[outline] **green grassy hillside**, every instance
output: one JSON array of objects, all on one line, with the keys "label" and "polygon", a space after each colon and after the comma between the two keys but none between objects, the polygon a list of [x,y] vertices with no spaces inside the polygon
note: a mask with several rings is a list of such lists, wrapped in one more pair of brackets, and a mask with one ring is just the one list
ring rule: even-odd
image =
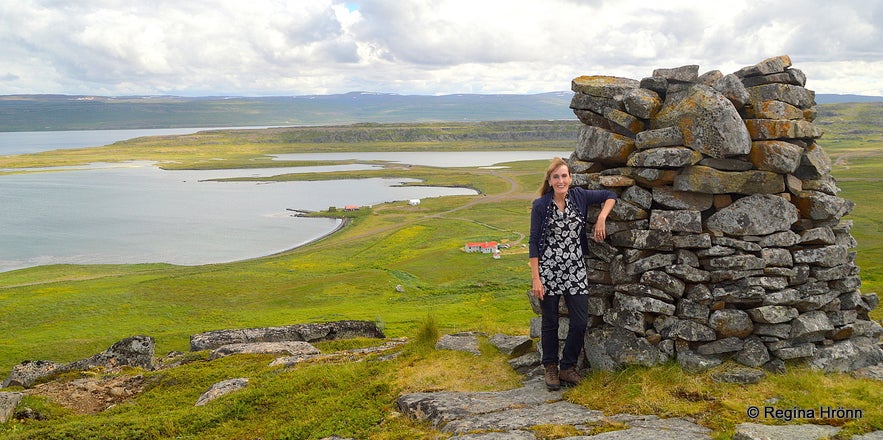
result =
[{"label": "green grassy hillside", "polygon": [[[49,418],[0,424],[0,436],[16,439],[124,438],[129,439],[277,438],[316,439],[332,435],[371,439],[445,438],[431,428],[406,420],[396,413],[392,402],[402,392],[433,390],[489,390],[516,387],[518,380],[501,355],[484,346],[482,357],[433,351],[427,334],[471,330],[492,333],[526,334],[532,314],[525,298],[529,282],[524,235],[529,227],[528,208],[546,162],[518,162],[501,169],[446,169],[389,167],[380,174],[425,179],[427,184],[471,186],[481,191],[481,195],[426,199],[418,206],[390,202],[359,213],[345,229],[317,243],[277,255],[234,263],[187,267],[164,265],[45,266],[0,274],[0,375],[27,358],[66,362],[96,354],[122,338],[139,334],[156,337],[159,357],[173,350],[187,351],[190,334],[211,330],[354,319],[376,321],[390,337],[408,337],[411,341],[399,358],[356,363],[308,363],[288,369],[268,366],[269,356],[238,356],[208,362],[203,352],[193,355],[199,360],[171,370],[123,372],[144,375],[145,391],[134,399],[97,415],[81,415],[38,397],[26,397],[25,404]],[[746,386],[716,383],[709,374],[692,376],[668,366],[654,369],[630,369],[619,374],[596,373],[569,394],[571,400],[612,413],[627,412],[694,417],[726,439],[736,423],[748,421],[744,408],[775,398],[779,407],[835,405],[866,410],[863,419],[836,422],[852,433],[883,429],[883,395],[878,382],[797,369],[760,384]],[[820,143],[835,162],[833,173],[847,198],[857,203],[852,215],[864,292],[881,292],[883,195],[878,182],[883,173],[883,145],[879,121],[881,106],[834,106],[821,108],[820,119],[833,119]],[[231,167],[267,165],[266,154],[347,147],[302,140],[273,142],[256,132],[246,134],[213,133],[137,140],[100,148],[0,158],[3,168],[139,158],[164,162],[164,166],[201,167],[218,162]],[[377,150],[500,148],[496,142],[473,138],[444,141],[397,139],[359,144]],[[205,407],[193,407],[196,398],[216,381],[243,376],[253,379],[248,389]],[[499,260],[461,251],[465,241],[498,240],[512,245]],[[534,140],[509,140],[512,147],[538,149],[545,143]],[[319,348],[333,352],[348,346],[330,342]],[[879,321],[883,316],[878,308],[871,315]],[[86,376],[104,377],[100,370]]]}]

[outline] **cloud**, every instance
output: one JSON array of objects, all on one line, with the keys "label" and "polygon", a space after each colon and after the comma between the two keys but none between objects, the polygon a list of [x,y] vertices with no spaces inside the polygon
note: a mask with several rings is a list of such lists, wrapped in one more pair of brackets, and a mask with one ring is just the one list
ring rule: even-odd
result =
[{"label": "cloud", "polygon": [[729,73],[772,56],[787,54],[809,77],[809,86],[822,93],[858,93],[883,95],[883,58],[880,53],[883,6],[860,0],[839,1],[745,0],[717,3],[682,0],[641,1],[637,0],[507,0],[351,0],[249,0],[155,0],[95,0],[87,2],[64,2],[56,0],[0,0],[0,67],[0,93],[285,95],[339,93],[357,90],[415,94],[480,93],[534,93],[568,89],[571,78],[585,74],[606,74],[638,79],[651,75],[654,68],[699,64],[701,72],[714,69]]}]

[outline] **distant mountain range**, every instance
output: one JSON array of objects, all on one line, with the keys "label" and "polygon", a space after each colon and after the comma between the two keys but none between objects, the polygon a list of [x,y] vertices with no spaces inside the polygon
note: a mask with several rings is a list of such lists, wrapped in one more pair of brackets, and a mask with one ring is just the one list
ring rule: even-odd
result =
[{"label": "distant mountain range", "polygon": [[[433,96],[359,92],[331,95],[256,97],[217,96],[211,97],[139,96],[112,97],[68,95],[0,95],[0,131],[30,131],[122,129],[263,126],[336,125],[370,122],[383,123],[400,122],[533,120],[571,120],[576,118],[569,108],[572,92],[562,91],[527,95],[503,94],[462,94]],[[817,94],[816,100],[818,104],[853,102],[883,102],[883,97],[852,95]]]}]

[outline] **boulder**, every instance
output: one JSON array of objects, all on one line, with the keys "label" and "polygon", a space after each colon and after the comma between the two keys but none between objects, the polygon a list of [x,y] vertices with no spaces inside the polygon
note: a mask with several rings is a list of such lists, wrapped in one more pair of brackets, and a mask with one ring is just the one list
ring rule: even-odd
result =
[{"label": "boulder", "polygon": [[781,197],[765,194],[754,194],[740,199],[729,206],[716,212],[708,218],[706,225],[709,229],[718,230],[731,235],[767,235],[779,232],[789,231],[792,224],[798,220],[798,212],[796,207]]},{"label": "boulder", "polygon": [[153,359],[155,351],[155,341],[152,337],[146,336],[133,336],[119,341],[103,352],[92,356],[92,357],[70,363],[59,368],[60,371],[67,371],[86,370],[97,367],[103,367],[110,368],[122,366],[127,366],[138,367],[150,370],[154,369]]},{"label": "boulder", "polygon": [[297,324],[288,326],[223,330],[211,331],[190,336],[190,351],[197,351],[217,348],[226,345],[236,343],[269,342],[300,341],[311,342],[362,337],[369,338],[385,338],[385,336],[375,323],[366,321],[339,321],[335,322],[312,324]]},{"label": "boulder", "polygon": [[846,372],[858,370],[866,367],[883,364],[883,348],[868,338],[854,338],[836,342],[828,346],[818,347],[809,362],[813,368],[827,372]]},{"label": "boulder", "polygon": [[0,392],[0,424],[5,423],[11,419],[15,411],[16,407],[21,400],[23,393],[5,392]]},{"label": "boulder", "polygon": [[717,310],[712,313],[709,319],[709,326],[716,331],[719,337],[724,338],[733,337],[740,338],[744,338],[751,334],[754,328],[753,323],[750,317],[746,312],[736,309],[725,309],[723,310]]},{"label": "boulder", "polygon": [[460,332],[462,333],[449,334],[443,335],[437,342],[435,346],[435,350],[450,350],[467,352],[477,356],[481,354],[479,347],[478,333],[472,332]]},{"label": "boulder", "polygon": [[698,152],[711,157],[722,158],[750,153],[751,139],[745,125],[733,104],[720,93],[709,87],[701,85],[693,85],[685,94],[678,96],[668,95],[655,120],[651,121],[651,129],[675,126],[679,128],[684,138],[684,145]]},{"label": "boulder", "polygon": [[498,349],[502,353],[511,357],[516,357],[524,355],[533,347],[533,343],[532,339],[526,336],[513,336],[502,334],[495,334],[489,338],[489,343]]},{"label": "boulder", "polygon": [[695,321],[688,319],[679,319],[671,321],[671,324],[657,329],[663,337],[667,338],[693,342],[706,342],[716,340],[716,336],[714,330],[707,326]]},{"label": "boulder", "polygon": [[202,394],[198,399],[195,406],[202,406],[222,396],[246,387],[249,382],[249,378],[235,378],[216,383],[211,386],[209,390]]},{"label": "boulder", "polygon": [[736,426],[736,430],[733,440],[763,440],[767,439],[788,440],[818,440],[832,438],[842,430],[837,427],[825,425],[804,424],[794,425],[768,425],[752,423],[742,423]]},{"label": "boulder", "polygon": [[803,153],[803,149],[791,143],[777,140],[775,141],[759,141],[753,142],[749,157],[751,161],[758,170],[769,171],[781,174],[788,174],[794,172],[800,163]]},{"label": "boulder", "polygon": [[743,365],[750,367],[760,367],[770,361],[770,353],[759,337],[755,336],[751,336],[745,339],[743,347],[736,355],[734,358],[735,361]]},{"label": "boulder", "polygon": [[661,210],[657,209],[652,212],[650,218],[650,230],[659,230],[680,233],[700,233],[703,231],[702,226],[702,219],[701,212],[692,210]]},{"label": "boulder", "polygon": [[40,379],[50,376],[58,371],[63,365],[50,361],[42,360],[32,361],[28,360],[14,366],[10,373],[3,383],[2,388],[18,386],[29,388],[35,384]]},{"label": "boulder", "polygon": [[722,171],[707,166],[697,165],[686,168],[673,179],[673,189],[680,191],[688,191],[712,194],[734,193],[739,194],[773,194],[780,193],[785,190],[784,177],[780,174],[767,171],[754,170],[734,172]]},{"label": "boulder", "polygon": [[610,165],[625,164],[634,149],[634,141],[628,137],[624,136],[596,127],[583,125],[580,129],[577,141],[577,146],[575,152],[576,158],[587,161],[598,162]]},{"label": "boulder", "polygon": [[768,305],[746,310],[746,311],[753,321],[757,323],[774,324],[789,322],[794,318],[798,317],[799,313],[797,309],[792,307],[775,305]]},{"label": "boulder", "polygon": [[611,371],[619,369],[627,365],[636,365],[653,366],[661,364],[668,360],[668,356],[643,338],[630,331],[619,328],[606,328],[604,329],[591,329],[587,334],[585,340],[585,351],[587,360],[592,369],[598,370]]},{"label": "boulder", "polygon": [[421,392],[402,395],[396,401],[396,405],[403,414],[448,434],[462,434],[492,431],[505,433],[501,438],[532,438],[522,437],[519,433],[524,432],[533,435],[528,429],[539,424],[576,425],[596,423],[603,418],[603,413],[561,400],[561,391],[549,393],[544,386],[525,386],[511,390],[495,392]]},{"label": "boulder", "polygon": [[713,201],[713,195],[699,192],[679,191],[674,190],[671,186],[652,187],[652,201],[667,209],[684,210],[703,211],[711,208]]},{"label": "boulder", "polygon": [[660,147],[635,152],[627,159],[627,165],[633,167],[663,168],[682,167],[694,165],[702,159],[702,154],[685,147]]},{"label": "boulder", "polygon": [[635,142],[635,147],[640,150],[652,148],[684,145],[684,138],[679,128],[673,126],[650,130],[646,130],[636,135]]},{"label": "boulder", "polygon": [[622,100],[626,112],[639,118],[644,119],[649,119],[654,116],[661,106],[662,102],[658,94],[651,90],[640,88],[635,88],[624,91]]},{"label": "boulder", "polygon": [[217,348],[211,351],[210,359],[215,359],[236,354],[274,354],[291,356],[308,357],[320,354],[320,351],[311,344],[303,341],[285,341],[281,342],[266,342],[240,343],[228,344]]},{"label": "boulder", "polygon": [[610,76],[592,75],[594,76],[582,76],[572,79],[571,90],[576,93],[607,98],[617,98],[629,91],[640,86],[640,82],[632,79]]}]

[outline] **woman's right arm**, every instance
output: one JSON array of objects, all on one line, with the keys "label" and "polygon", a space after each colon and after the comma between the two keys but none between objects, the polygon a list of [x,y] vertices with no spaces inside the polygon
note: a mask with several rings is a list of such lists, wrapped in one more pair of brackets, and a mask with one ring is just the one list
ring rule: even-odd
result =
[{"label": "woman's right arm", "polygon": [[544,294],[544,288],[539,273],[539,242],[542,231],[541,231],[544,214],[538,199],[532,204],[529,244],[529,263],[531,272],[532,282],[531,293],[542,301]]},{"label": "woman's right arm", "polygon": [[538,299],[542,300],[544,296],[544,287],[541,280],[539,273],[539,263],[537,257],[531,257],[529,260],[531,270],[532,280],[532,286],[531,290],[533,295]]}]

